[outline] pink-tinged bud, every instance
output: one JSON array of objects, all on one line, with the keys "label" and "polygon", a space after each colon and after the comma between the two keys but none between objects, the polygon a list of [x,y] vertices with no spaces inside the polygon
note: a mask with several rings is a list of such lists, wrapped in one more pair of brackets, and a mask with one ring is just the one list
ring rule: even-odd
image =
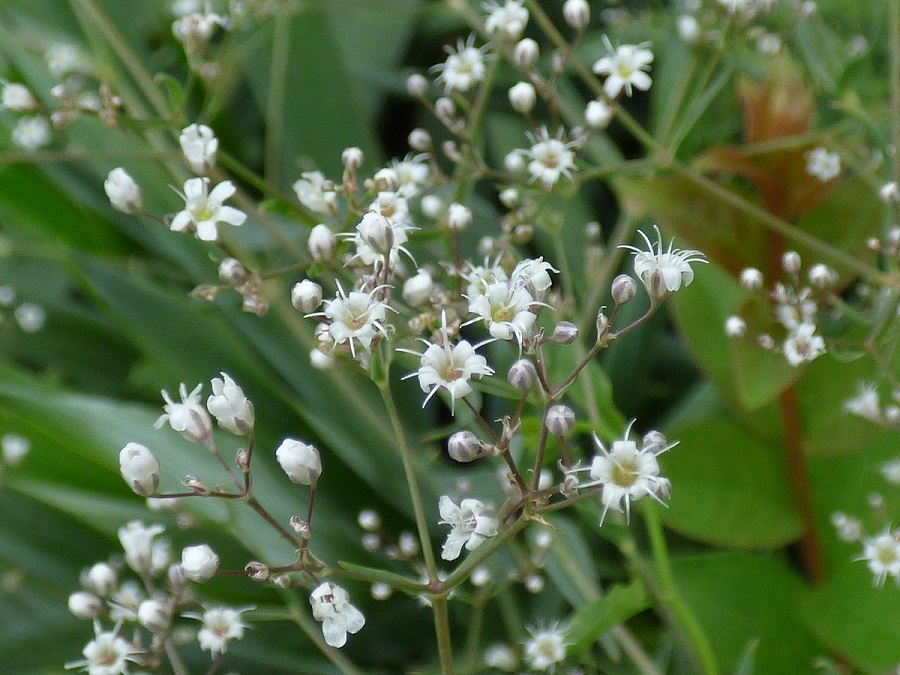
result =
[{"label": "pink-tinged bud", "polygon": [[476,435],[467,430],[462,430],[451,435],[448,440],[448,455],[458,462],[465,463],[473,461],[481,455],[481,444]]},{"label": "pink-tinged bud", "polygon": [[291,301],[293,306],[299,311],[305,314],[308,314],[315,311],[322,303],[323,292],[320,285],[308,279],[304,279],[293,286],[291,293]]},{"label": "pink-tinged bud", "polygon": [[550,407],[547,412],[545,419],[545,423],[548,429],[554,436],[561,437],[566,435],[574,428],[575,420],[575,414],[571,407],[561,404],[557,404]]}]

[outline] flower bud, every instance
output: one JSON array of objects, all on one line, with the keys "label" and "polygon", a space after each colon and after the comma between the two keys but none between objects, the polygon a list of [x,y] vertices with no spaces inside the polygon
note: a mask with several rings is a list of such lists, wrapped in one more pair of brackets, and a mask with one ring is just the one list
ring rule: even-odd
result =
[{"label": "flower bud", "polygon": [[418,73],[415,73],[406,78],[406,88],[408,93],[412,96],[418,98],[423,97],[426,95],[428,88],[428,81],[424,76]]},{"label": "flower bud", "polygon": [[741,338],[745,335],[747,327],[746,322],[739,316],[734,315],[727,318],[725,324],[725,333],[728,338]]},{"label": "flower bud", "polygon": [[242,263],[237,258],[229,257],[222,260],[219,266],[218,271],[219,278],[224,282],[233,286],[239,285],[248,279],[249,273]]},{"label": "flower bud", "polygon": [[398,548],[401,554],[406,558],[410,558],[416,555],[420,551],[416,537],[410,532],[402,532],[398,539]]},{"label": "flower bud", "polygon": [[551,340],[559,344],[571,344],[576,340],[579,333],[577,326],[569,321],[560,321],[555,327],[552,335],[551,336]]},{"label": "flower bud", "polygon": [[393,589],[387,584],[381,582],[377,582],[372,584],[370,592],[373,599],[382,601],[387,599],[392,595]]},{"label": "flower bud", "polygon": [[467,207],[458,203],[453,203],[448,207],[447,216],[447,224],[450,229],[456,231],[460,231],[466,228],[472,223],[473,217],[471,210]]},{"label": "flower bud", "polygon": [[317,481],[322,471],[320,456],[317,449],[312,445],[287,437],[276,450],[276,458],[282,468],[292,482],[305,485],[311,485]]},{"label": "flower bud", "polygon": [[242,390],[228,374],[222,372],[222,379],[216,378],[211,380],[212,395],[207,399],[207,407],[210,413],[215,417],[222,428],[237,435],[243,435],[247,433],[253,428],[255,419],[253,404],[247,399]]},{"label": "flower bud", "polygon": [[590,20],[590,8],[586,0],[566,0],[563,5],[563,15],[567,24],[578,31],[583,31],[587,26]]},{"label": "flower bud", "polygon": [[425,270],[419,270],[416,274],[405,281],[402,290],[402,295],[405,302],[414,307],[419,307],[428,301],[431,296],[434,287],[432,279],[429,273]]},{"label": "flower bud", "polygon": [[499,200],[506,208],[511,209],[518,205],[521,197],[519,190],[515,188],[506,188],[499,193]]},{"label": "flower bud", "polygon": [[883,184],[879,190],[879,196],[882,201],[887,204],[895,204],[900,203],[900,187],[897,182],[893,181]]},{"label": "flower bud", "polygon": [[105,597],[111,594],[115,588],[118,582],[117,575],[115,571],[109,564],[100,562],[94,565],[87,571],[87,582],[93,592],[101,597]]},{"label": "flower bud", "polygon": [[537,386],[539,382],[538,374],[534,365],[530,360],[523,358],[513,363],[508,372],[507,378],[509,383],[518,390],[523,393],[527,393]]},{"label": "flower bud", "polygon": [[527,82],[519,82],[509,89],[508,96],[512,108],[516,111],[523,114],[527,114],[533,109],[536,102],[536,92],[534,86]]},{"label": "flower bud", "polygon": [[637,290],[636,281],[626,274],[619,274],[613,281],[611,285],[611,294],[614,301],[619,305],[626,304],[635,297]]},{"label": "flower bud", "polygon": [[696,43],[701,34],[700,26],[696,18],[689,14],[684,14],[677,17],[676,25],[679,36],[685,43],[690,44]]},{"label": "flower bud", "polygon": [[799,272],[801,265],[801,259],[799,254],[795,251],[786,251],[782,257],[782,269],[789,274],[795,274]]},{"label": "flower bud", "polygon": [[0,454],[4,463],[10,467],[15,467],[19,465],[28,454],[30,450],[30,441],[26,438],[17,434],[9,433],[0,437]]},{"label": "flower bud", "polygon": [[250,561],[245,566],[244,570],[252,580],[260,582],[265,581],[270,577],[270,569],[268,565],[259,561]]},{"label": "flower bud", "polygon": [[392,250],[394,242],[394,232],[390,222],[387,218],[378,213],[370,211],[365,214],[360,222],[357,226],[357,230],[362,240],[377,254],[381,256],[386,256],[390,254]]},{"label": "flower bud", "polygon": [[644,435],[642,441],[642,450],[650,452],[656,455],[660,454],[670,448],[670,445],[665,435],[656,430],[651,430]]},{"label": "flower bud", "polygon": [[310,525],[308,521],[296,515],[291,517],[289,523],[292,529],[304,539],[310,539],[312,533]]},{"label": "flower bud", "polygon": [[364,549],[369,552],[375,552],[379,550],[381,546],[381,540],[378,534],[370,533],[362,536],[361,544]]},{"label": "flower bud", "polygon": [[379,515],[376,511],[369,509],[364,509],[358,514],[357,521],[361,529],[362,529],[368,532],[374,532],[381,528],[381,520]]},{"label": "flower bud", "polygon": [[310,232],[307,244],[308,249],[314,260],[320,263],[330,261],[335,252],[336,248],[337,240],[334,234],[328,226],[320,223],[313,227]]},{"label": "flower bud", "polygon": [[5,109],[17,112],[24,112],[36,109],[40,106],[28,87],[19,83],[4,83],[2,91],[0,94],[0,110]]},{"label": "flower bud", "polygon": [[143,206],[141,189],[128,173],[123,168],[114,168],[109,174],[103,186],[113,208],[128,213],[140,211]]},{"label": "flower bud", "polygon": [[448,440],[448,455],[458,462],[465,463],[473,461],[481,455],[481,443],[475,434],[467,430],[461,430],[451,435]]},{"label": "flower bud", "polygon": [[432,146],[432,140],[428,131],[422,128],[415,128],[410,133],[408,137],[409,146],[414,150],[421,152],[429,151]]},{"label": "flower bud", "polygon": [[547,411],[545,419],[545,423],[549,432],[558,437],[563,437],[569,433],[574,427],[575,421],[575,413],[569,406],[562,404],[557,404],[550,407]]},{"label": "flower bud", "polygon": [[527,591],[533,594],[538,594],[544,589],[545,581],[541,575],[535,574],[530,574],[524,581],[524,585]]},{"label": "flower bud", "polygon": [[526,167],[526,160],[524,155],[520,152],[512,151],[505,156],[504,161],[504,167],[511,173],[520,173],[524,171]]},{"label": "flower bud", "polygon": [[753,291],[759,290],[763,286],[764,278],[761,272],[755,268],[749,267],[742,270],[740,274],[740,282],[743,287],[748,290]]},{"label": "flower bud", "polygon": [[83,619],[92,619],[98,616],[103,608],[103,604],[99,598],[93,594],[86,591],[78,591],[71,594],[68,599],[68,606],[69,610],[76,618]]},{"label": "flower bud", "polygon": [[807,274],[811,285],[819,289],[826,289],[831,287],[838,281],[838,275],[834,269],[824,264],[819,263],[812,266]]},{"label": "flower bud", "polygon": [[609,319],[602,308],[598,313],[595,323],[598,335],[598,340],[607,333],[610,325]]},{"label": "flower bud", "polygon": [[514,60],[517,65],[523,69],[527,70],[531,69],[538,60],[540,52],[538,43],[534,40],[530,38],[524,38],[517,43],[514,49]]},{"label": "flower bud", "polygon": [[165,632],[169,628],[170,622],[170,617],[165,604],[161,601],[157,599],[149,599],[141,602],[138,608],[137,615],[137,619],[140,624],[152,632],[157,633]]},{"label": "flower bud", "polygon": [[181,557],[181,566],[186,577],[194,582],[201,583],[210,579],[218,569],[219,559],[211,547],[205,544],[190,546],[183,549]]},{"label": "flower bud", "polygon": [[357,147],[348,147],[343,150],[341,158],[342,164],[347,171],[357,171],[363,163],[364,157],[363,151]]},{"label": "flower bud", "polygon": [[424,215],[429,218],[436,219],[441,213],[443,211],[444,205],[443,201],[435,195],[425,195],[421,201],[421,208]]},{"label": "flower bud", "polygon": [[291,293],[291,301],[293,306],[299,311],[305,314],[313,312],[322,304],[323,291],[320,285],[308,279],[305,279],[293,285]]},{"label": "flower bud", "polygon": [[597,130],[605,129],[612,121],[613,113],[611,106],[604,100],[592,100],[587,105],[585,111],[585,120],[588,126]]},{"label": "flower bud", "polygon": [[200,124],[191,124],[182,131],[179,137],[179,142],[185,159],[193,172],[204,175],[214,166],[219,143],[210,127]]},{"label": "flower bud", "polygon": [[149,449],[142,445],[133,442],[127,444],[120,452],[119,457],[121,474],[126,483],[138,495],[147,496],[155,493],[160,481],[159,465],[158,461]]},{"label": "flower bud", "polygon": [[456,114],[456,106],[453,100],[448,97],[440,97],[435,103],[435,113],[440,120],[449,120]]}]

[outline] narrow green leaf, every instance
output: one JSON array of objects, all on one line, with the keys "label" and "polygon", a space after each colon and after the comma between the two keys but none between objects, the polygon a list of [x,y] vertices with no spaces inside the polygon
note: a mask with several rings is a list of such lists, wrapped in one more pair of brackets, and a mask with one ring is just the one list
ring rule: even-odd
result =
[{"label": "narrow green leaf", "polygon": [[627,585],[621,584],[613,586],[600,598],[581,607],[574,616],[567,637],[572,651],[579,652],[587,649],[604,633],[616,625],[626,621],[640,612],[653,605],[642,582],[636,580]]}]

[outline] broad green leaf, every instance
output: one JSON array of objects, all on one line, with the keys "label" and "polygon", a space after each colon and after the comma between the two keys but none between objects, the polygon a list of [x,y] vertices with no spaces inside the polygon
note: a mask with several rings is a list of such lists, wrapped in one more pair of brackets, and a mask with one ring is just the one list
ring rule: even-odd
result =
[{"label": "broad green leaf", "polygon": [[646,589],[640,581],[636,580],[627,585],[621,584],[613,586],[600,598],[581,607],[574,616],[567,637],[568,642],[575,653],[588,648],[604,633],[616,625],[624,622],[652,605]]},{"label": "broad green leaf", "polygon": [[679,591],[699,621],[724,672],[732,672],[743,663],[748,643],[753,640],[759,641],[754,657],[756,673],[810,673],[814,660],[825,652],[825,647],[819,643],[804,623],[800,610],[804,589],[803,583],[783,561],[761,555],[733,552],[715,552],[707,554],[673,559],[674,577]]},{"label": "broad green leaf", "polygon": [[772,446],[751,435],[735,423],[717,421],[704,423],[677,431],[676,439],[680,444],[659,459],[664,473],[672,482],[672,495],[668,509],[660,510],[666,525],[689,537],[720,546],[762,549],[784,546],[799,537],[802,531],[802,523],[796,511],[788,480],[786,464],[780,448]]}]

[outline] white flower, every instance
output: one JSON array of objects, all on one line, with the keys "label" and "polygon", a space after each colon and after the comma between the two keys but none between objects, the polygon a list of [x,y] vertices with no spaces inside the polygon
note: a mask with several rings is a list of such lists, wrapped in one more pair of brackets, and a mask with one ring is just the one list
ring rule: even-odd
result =
[{"label": "white flower", "polygon": [[678,16],[676,23],[677,30],[680,38],[687,44],[695,44],[700,37],[701,33],[701,28],[699,23],[695,17],[689,14],[683,14]]},{"label": "white flower", "polygon": [[546,128],[542,128],[533,136],[529,133],[529,137],[533,142],[531,148],[523,153],[530,159],[527,168],[533,179],[540,181],[546,189],[551,189],[556,182],[563,176],[570,178],[573,171],[577,170],[574,161],[574,153],[571,149],[571,144],[562,142],[562,128],[558,133],[556,138],[550,138]]},{"label": "white flower", "polygon": [[514,338],[521,347],[526,336],[530,335],[533,326],[537,317],[530,309],[533,305],[539,304],[525,288],[508,282],[498,282],[488,285],[483,294],[479,294],[469,298],[469,312],[479,316],[470,322],[483,319],[488,330],[492,337],[503,340],[510,340]]},{"label": "white flower", "polygon": [[402,290],[402,295],[405,302],[414,307],[420,306],[427,302],[431,296],[434,288],[434,284],[431,276],[427,270],[421,269],[416,274],[405,281]]},{"label": "white flower", "polygon": [[30,441],[25,437],[15,434],[9,433],[0,437],[0,453],[5,464],[12,467],[18,466],[30,451]]},{"label": "white flower", "polygon": [[331,582],[323,582],[312,593],[309,600],[312,608],[313,617],[323,623],[322,629],[326,643],[332,647],[341,648],[346,642],[348,633],[356,634],[365,625],[365,619],[362,613],[349,602],[349,594],[341,587]]},{"label": "white flower", "polygon": [[148,448],[140,444],[130,442],[119,453],[120,472],[126,483],[136,494],[146,496],[154,494],[159,484],[160,477],[158,461]]},{"label": "white flower", "polygon": [[830,519],[832,524],[835,528],[838,536],[842,541],[857,541],[861,539],[863,534],[863,525],[861,521],[842,512],[833,512]]},{"label": "white flower", "polygon": [[51,140],[51,129],[49,121],[46,117],[38,115],[39,116],[29,116],[20,118],[12,132],[11,137],[14,144],[26,150],[35,150],[49,144]]},{"label": "white flower", "polygon": [[843,405],[843,409],[847,412],[856,415],[873,422],[877,423],[881,422],[881,411],[879,394],[875,384],[860,383],[858,387],[858,392],[856,396],[846,400]]},{"label": "white flower", "polygon": [[218,568],[219,558],[210,546],[202,544],[186,547],[183,549],[181,557],[181,566],[187,578],[193,581],[200,583],[207,581],[214,576]]},{"label": "white flower", "polygon": [[895,180],[882,185],[879,190],[879,196],[882,201],[887,204],[895,204],[900,203],[900,186]]},{"label": "white flower", "polygon": [[529,13],[521,0],[506,0],[502,7],[496,0],[492,0],[483,4],[484,9],[490,13],[485,22],[485,30],[488,34],[493,36],[499,33],[504,37],[512,41],[518,40],[524,30],[529,18]]},{"label": "white flower", "polygon": [[599,452],[593,459],[589,470],[591,482],[581,486],[602,485],[601,500],[604,506],[600,521],[601,525],[609,509],[625,513],[627,519],[630,515],[630,503],[648,495],[663,504],[661,497],[668,494],[669,488],[668,480],[660,476],[660,469],[656,456],[672,448],[675,444],[647,447],[639,450],[636,443],[629,439],[632,424],[626,429],[623,439],[614,441],[608,450],[595,434],[594,440]]},{"label": "white flower", "polygon": [[900,459],[895,459],[880,465],[880,471],[885,479],[885,480],[894,485],[900,485]]},{"label": "white flower", "polygon": [[643,231],[638,230],[650,250],[646,251],[630,245],[624,245],[620,247],[634,252],[634,266],[635,272],[644,285],[653,303],[658,303],[670,293],[690,284],[694,275],[691,264],[697,262],[708,262],[700,251],[673,249],[674,240],[670,241],[668,248],[664,250],[660,230],[655,227],[658,237],[656,245],[652,243]]},{"label": "white flower", "polygon": [[520,663],[514,649],[507,644],[497,643],[490,646],[485,652],[483,658],[484,664],[488,667],[507,672],[514,672]]},{"label": "white flower", "polygon": [[888,574],[893,577],[900,586],[900,543],[896,534],[888,529],[876,536],[866,538],[863,542],[863,555],[856,560],[865,560],[871,572],[875,575],[873,583],[877,586],[882,586]]},{"label": "white flower", "polygon": [[100,562],[93,565],[86,573],[87,585],[98,595],[105,597],[109,595],[115,588],[118,582],[118,576],[115,569],[109,564],[104,562]]},{"label": "white flower", "polygon": [[141,189],[129,174],[120,167],[111,170],[104,184],[104,189],[113,207],[118,210],[128,213],[140,211],[143,205]]},{"label": "white flower", "polygon": [[634,45],[625,44],[614,49],[608,38],[604,37],[608,50],[610,54],[598,60],[593,66],[594,73],[607,76],[604,86],[604,91],[609,99],[613,99],[620,95],[623,89],[629,97],[633,94],[633,87],[644,91],[648,90],[652,82],[650,76],[645,72],[653,60],[653,53],[648,49],[649,43]]},{"label": "white flower", "polygon": [[542,671],[553,671],[556,665],[565,659],[566,653],[565,632],[553,623],[549,628],[537,628],[527,627],[531,638],[525,642],[525,657],[531,669]]},{"label": "white flower", "polygon": [[727,337],[735,339],[737,338],[741,338],[746,334],[747,326],[746,322],[740,316],[732,315],[726,319],[724,330]]},{"label": "white flower", "polygon": [[519,82],[509,89],[508,96],[510,104],[514,110],[523,114],[527,114],[533,109],[537,99],[536,91],[533,85],[527,82]]},{"label": "white flower", "polygon": [[318,451],[314,446],[292,438],[285,438],[276,451],[276,458],[282,468],[292,482],[305,485],[311,485],[317,481],[322,472],[321,459]]},{"label": "white flower", "polygon": [[418,193],[421,187],[427,184],[430,173],[430,167],[428,161],[428,153],[413,155],[408,155],[401,160],[393,159],[390,166],[396,177],[398,185],[396,189],[399,194],[404,197],[410,197]]},{"label": "white flower", "polygon": [[38,104],[31,91],[24,84],[1,81],[3,87],[0,96],[0,110],[5,109],[19,112],[23,112],[37,108]]},{"label": "white flower", "polygon": [[157,524],[146,527],[141,521],[133,520],[118,529],[118,537],[124,551],[125,560],[131,569],[140,574],[150,573],[153,568],[153,556],[154,538],[164,532],[164,526]]},{"label": "white flower", "polygon": [[422,391],[427,393],[423,406],[442,388],[446,390],[451,400],[451,413],[455,413],[455,400],[464,397],[473,390],[469,381],[473,377],[491,376],[495,371],[487,365],[486,358],[475,353],[475,348],[464,340],[452,345],[447,334],[446,316],[442,314],[441,343],[437,344],[422,340],[427,347],[421,355],[420,368],[414,373],[407,375],[404,379],[417,376]]},{"label": "white flower", "polygon": [[466,296],[471,298],[477,295],[484,294],[489,286],[494,283],[508,281],[508,276],[503,268],[499,265],[497,260],[494,264],[487,264],[486,260],[485,265],[473,266],[463,275],[468,283]]},{"label": "white flower", "polygon": [[375,299],[376,289],[369,293],[355,290],[346,295],[339,285],[337,297],[327,302],[323,313],[330,321],[328,329],[336,345],[348,342],[353,356],[356,357],[356,343],[368,352],[377,333],[387,335],[383,323],[386,317],[387,305]]},{"label": "white flower", "polygon": [[798,366],[804,362],[809,362],[826,353],[825,343],[821,336],[815,335],[816,326],[812,323],[802,323],[795,329],[791,331],[785,340],[782,347],[785,356],[791,366]]},{"label": "white flower", "polygon": [[474,85],[484,79],[486,71],[484,62],[486,45],[479,48],[474,47],[475,35],[471,34],[465,43],[460,39],[455,50],[448,46],[444,46],[448,56],[444,63],[437,65],[432,69],[439,72],[438,81],[443,83],[445,93],[458,92],[466,92]]},{"label": "white flower", "polygon": [[71,73],[82,73],[87,72],[89,68],[82,55],[74,45],[62,43],[51,44],[45,53],[45,60],[48,66],[49,71],[54,78],[60,78]]},{"label": "white flower", "polygon": [[21,330],[27,333],[33,333],[38,331],[44,326],[46,319],[46,312],[40,305],[30,302],[23,302],[15,309],[13,314],[16,322]]},{"label": "white flower", "polygon": [[329,189],[324,175],[317,171],[301,172],[301,178],[292,185],[300,203],[312,211],[319,213],[331,213],[335,206],[337,196],[333,189]]},{"label": "white flower", "polygon": [[194,12],[183,16],[174,22],[172,28],[174,36],[185,45],[188,51],[193,52],[197,51],[211,39],[217,28],[230,29],[230,22],[226,17],[210,12]]},{"label": "white flower", "polygon": [[201,649],[210,652],[213,658],[226,652],[229,641],[244,638],[244,629],[249,626],[241,621],[241,613],[253,609],[249,607],[238,609],[226,607],[212,607],[205,610],[202,615],[194,613],[184,613],[184,617],[200,620],[203,624],[197,636]]},{"label": "white flower", "polygon": [[451,530],[443,545],[441,558],[450,561],[458,558],[464,545],[467,550],[473,550],[480,546],[486,539],[497,535],[499,522],[480,501],[473,499],[463,499],[458,506],[448,496],[444,495],[439,499],[440,524],[451,524]]},{"label": "white flower", "polygon": [[172,429],[179,432],[188,440],[208,445],[212,439],[212,422],[206,409],[201,403],[201,394],[202,384],[198,384],[188,395],[184,382],[179,387],[181,402],[176,404],[171,398],[168,392],[164,390],[161,392],[166,403],[164,407],[165,412],[154,424],[154,428],[159,428],[168,421]]},{"label": "white flower", "polygon": [[118,636],[118,626],[112,631],[101,631],[99,622],[94,622],[95,637],[83,649],[84,660],[65,664],[66,669],[80,668],[90,675],[120,675],[128,673],[128,661],[138,663],[134,656],[140,653],[131,643]]},{"label": "white flower", "polygon": [[473,222],[473,215],[471,209],[462,204],[454,202],[449,205],[447,211],[447,226],[454,231],[460,231],[468,227]]},{"label": "white flower", "polygon": [[559,273],[551,264],[540,258],[534,259],[525,259],[517,263],[510,278],[511,286],[523,286],[534,297],[540,297],[551,287],[552,283],[549,272]]},{"label": "white flower", "polygon": [[806,169],[807,173],[817,178],[823,182],[827,182],[839,176],[841,172],[841,164],[839,155],[836,153],[830,153],[825,147],[819,147],[806,153],[805,155],[807,162]]},{"label": "white flower", "polygon": [[219,142],[211,128],[205,125],[194,123],[183,129],[179,137],[179,142],[186,161],[193,171],[198,174],[206,174],[215,164],[217,151]]},{"label": "white flower", "polygon": [[169,225],[171,230],[181,232],[193,229],[200,240],[207,241],[214,241],[218,238],[217,223],[224,222],[234,226],[241,226],[246,221],[246,214],[235,208],[222,204],[235,193],[236,189],[231,181],[222,181],[209,192],[209,178],[198,177],[187,180],[184,184],[185,209],[176,214]]},{"label": "white flower", "polygon": [[315,226],[311,229],[307,243],[308,249],[314,260],[318,262],[326,262],[332,258],[336,250],[337,240],[333,232],[326,224],[320,223]]},{"label": "white flower", "polygon": [[137,613],[140,604],[145,598],[142,589],[135,580],[126,580],[112,593],[109,604],[110,619],[117,622],[122,621],[133,621],[137,620]]},{"label": "white flower", "polygon": [[609,125],[613,117],[613,112],[611,106],[607,101],[601,99],[597,99],[589,102],[586,107],[585,114],[585,121],[591,128],[599,130],[604,129]]},{"label": "white flower", "polygon": [[244,435],[252,429],[254,424],[254,409],[252,403],[247,399],[242,390],[228,374],[221,373],[223,379],[215,378],[211,380],[212,395],[207,399],[207,407],[209,411],[217,420],[221,427],[237,435]]}]

